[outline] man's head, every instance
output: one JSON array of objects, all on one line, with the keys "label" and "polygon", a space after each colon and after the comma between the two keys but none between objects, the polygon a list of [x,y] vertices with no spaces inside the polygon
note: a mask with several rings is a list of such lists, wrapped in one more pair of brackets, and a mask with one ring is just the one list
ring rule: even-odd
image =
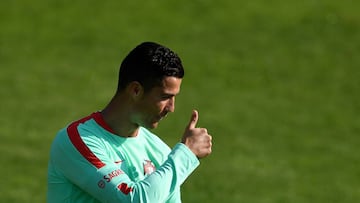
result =
[{"label": "man's head", "polygon": [[159,121],[166,116],[168,112],[173,112],[175,108],[175,97],[179,92],[182,79],[184,75],[184,70],[180,58],[171,50],[161,45],[151,42],[144,42],[131,51],[124,60],[120,67],[118,87],[117,93],[119,94],[123,93],[128,96],[130,102],[129,109],[131,113],[130,118],[130,122],[138,126],[143,126],[147,128],[153,128],[157,127]]},{"label": "man's head", "polygon": [[120,67],[119,75],[118,88],[117,92],[124,90],[129,83],[136,81],[140,83],[143,87],[146,93],[155,86],[161,85],[164,77],[171,76],[178,78],[183,78],[184,74],[184,71],[181,60],[176,54],[168,48],[156,43],[152,42],[144,42],[139,45],[130,52],[123,61]]}]

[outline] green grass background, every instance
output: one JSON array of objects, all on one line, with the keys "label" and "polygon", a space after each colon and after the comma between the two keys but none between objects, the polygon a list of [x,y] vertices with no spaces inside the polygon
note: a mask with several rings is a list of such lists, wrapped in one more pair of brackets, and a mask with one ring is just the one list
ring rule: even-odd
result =
[{"label": "green grass background", "polygon": [[155,132],[172,146],[178,141],[189,118],[191,109],[196,108],[200,114],[199,126],[206,127],[213,136],[213,154],[202,161],[200,166],[183,185],[183,202],[190,203],[206,202],[249,203],[307,203],[312,202],[335,203],[351,203],[360,202],[360,46],[360,1],[310,0],[297,1],[293,0],[211,1],[198,0],[186,1],[163,0],[153,1],[111,1],[1,0],[0,5],[0,153],[1,161],[0,202],[45,202],[48,152],[55,133],[69,122],[104,107],[115,92],[119,64],[128,51],[142,41],[156,41],[173,49],[182,57],[186,72],[181,93],[178,97],[176,112],[163,121]]}]

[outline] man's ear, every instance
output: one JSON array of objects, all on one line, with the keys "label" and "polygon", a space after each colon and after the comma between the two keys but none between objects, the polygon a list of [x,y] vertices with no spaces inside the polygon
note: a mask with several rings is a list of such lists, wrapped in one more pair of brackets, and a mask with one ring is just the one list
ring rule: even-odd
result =
[{"label": "man's ear", "polygon": [[139,100],[137,99],[141,98],[144,93],[144,89],[142,85],[138,82],[136,81],[132,81],[134,82],[129,83],[126,89],[127,89],[128,95],[135,100]]}]

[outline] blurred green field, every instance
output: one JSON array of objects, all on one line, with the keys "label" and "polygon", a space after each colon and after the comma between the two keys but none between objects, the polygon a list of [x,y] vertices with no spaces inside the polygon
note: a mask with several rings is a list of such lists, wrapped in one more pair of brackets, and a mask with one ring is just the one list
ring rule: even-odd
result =
[{"label": "blurred green field", "polygon": [[178,97],[176,112],[163,121],[155,132],[172,146],[179,140],[193,108],[198,109],[200,114],[199,125],[208,128],[214,139],[213,154],[202,161],[200,166],[183,185],[183,203],[210,203],[215,202],[244,203],[349,203],[360,202],[360,56],[360,1],[311,0],[297,1],[274,0],[232,1],[199,1],[109,1],[1,0],[0,8],[0,139],[1,169],[0,202],[22,203],[27,202],[45,202],[48,151],[55,133],[69,122],[104,107],[115,92],[119,64],[128,51],[142,41],[156,41],[173,49],[182,57],[186,72],[181,93]]}]

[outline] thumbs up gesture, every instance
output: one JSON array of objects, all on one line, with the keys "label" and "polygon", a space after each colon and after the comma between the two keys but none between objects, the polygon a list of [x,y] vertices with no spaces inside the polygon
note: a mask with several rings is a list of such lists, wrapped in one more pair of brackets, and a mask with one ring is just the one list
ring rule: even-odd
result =
[{"label": "thumbs up gesture", "polygon": [[212,143],[212,139],[211,135],[209,135],[206,128],[197,128],[196,126],[198,119],[199,116],[197,111],[193,110],[190,120],[186,128],[182,138],[182,143],[186,145],[198,158],[202,158],[208,156],[211,152]]}]

